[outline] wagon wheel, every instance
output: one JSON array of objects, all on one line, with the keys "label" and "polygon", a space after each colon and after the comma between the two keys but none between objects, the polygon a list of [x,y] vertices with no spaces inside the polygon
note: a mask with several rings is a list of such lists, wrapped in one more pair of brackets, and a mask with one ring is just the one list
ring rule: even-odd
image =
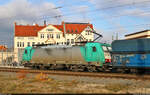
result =
[{"label": "wagon wheel", "polygon": [[88,66],[87,69],[89,72],[96,72],[97,71],[95,66]]},{"label": "wagon wheel", "polygon": [[44,64],[43,66],[42,64],[40,67],[40,70],[44,70],[45,68]]}]

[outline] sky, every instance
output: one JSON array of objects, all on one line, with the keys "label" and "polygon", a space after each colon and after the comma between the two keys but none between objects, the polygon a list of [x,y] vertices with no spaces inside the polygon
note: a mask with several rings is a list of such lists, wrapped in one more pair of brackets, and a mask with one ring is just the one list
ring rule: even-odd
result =
[{"label": "sky", "polygon": [[14,22],[17,22],[17,24],[21,24],[23,25],[36,23],[40,25],[43,25],[43,21],[46,20],[48,25],[49,24],[61,24],[62,21],[69,22],[88,22],[92,24],[93,24],[95,31],[103,35],[103,38],[97,41],[111,43],[112,41],[112,36],[115,40],[117,33],[119,39],[124,39],[124,35],[131,33],[138,32],[143,30],[150,29],[150,0],[0,0],[0,44],[7,44],[8,46],[12,46],[13,44],[14,30]]}]

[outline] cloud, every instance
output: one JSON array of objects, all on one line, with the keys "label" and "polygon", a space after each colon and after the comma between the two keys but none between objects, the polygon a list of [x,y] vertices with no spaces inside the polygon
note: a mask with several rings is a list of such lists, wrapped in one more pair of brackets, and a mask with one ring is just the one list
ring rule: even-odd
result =
[{"label": "cloud", "polygon": [[[33,24],[33,22],[40,23],[38,24],[43,24],[43,15],[47,15],[51,14],[53,17],[53,15],[57,15],[61,13],[61,11],[57,9],[58,10],[54,9],[52,9],[56,7],[53,3],[47,2],[44,1],[39,4],[35,4],[31,2],[28,0],[11,0],[11,1],[5,4],[1,5],[0,6],[0,35],[4,35],[1,37],[0,36],[0,40],[2,40],[6,41],[8,38],[13,38],[14,22],[17,22],[19,24]],[[9,42],[13,39],[9,39],[9,40],[8,44]],[[7,37],[10,36],[12,37]]]},{"label": "cloud", "polygon": [[[120,37],[123,38],[123,35],[128,33],[128,27],[122,25],[121,22],[125,21],[125,19],[127,24],[127,21],[131,21],[131,19],[133,20],[129,23],[132,24],[136,24],[133,22],[137,22],[137,20],[145,20],[145,19],[149,20],[150,16],[150,12],[149,8],[150,0],[88,0],[89,3],[93,4],[94,7],[95,5],[95,9],[98,10],[99,13],[102,13],[100,14],[96,14],[99,15],[100,19],[105,19],[111,27],[113,27],[113,28],[107,31],[107,29],[102,31],[101,31],[105,37],[104,39],[107,40],[111,40],[113,34],[114,36],[117,31],[118,31]],[[138,31],[142,31],[138,29],[134,27],[135,30]],[[129,18],[122,18],[126,16]],[[132,18],[137,18],[137,19],[132,19]],[[106,32],[103,32],[104,31]]]},{"label": "cloud", "polygon": [[63,20],[67,21],[71,22],[69,21],[74,22],[81,22],[85,23],[86,22],[90,22],[90,19],[88,17],[88,12],[90,8],[88,7],[90,6],[84,5],[80,5],[76,6],[73,6],[69,8],[69,10],[70,12],[65,15],[65,13],[63,19]]},{"label": "cloud", "polygon": [[[95,8],[100,10],[105,14],[107,14],[112,16],[115,15],[113,16],[118,15],[120,15],[125,14],[123,15],[138,16],[144,16],[146,15],[141,15],[142,13],[140,14],[139,12],[139,15],[137,12],[145,11],[144,10],[149,8],[150,0],[89,0],[90,3],[95,5],[97,7]],[[136,15],[131,15],[129,14],[134,14],[135,11],[137,13]]]}]

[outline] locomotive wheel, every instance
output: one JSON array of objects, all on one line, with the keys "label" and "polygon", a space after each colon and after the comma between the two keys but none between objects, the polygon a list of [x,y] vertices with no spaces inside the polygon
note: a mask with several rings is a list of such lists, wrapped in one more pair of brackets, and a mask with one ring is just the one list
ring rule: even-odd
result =
[{"label": "locomotive wheel", "polygon": [[71,71],[77,72],[78,71],[78,67],[75,65],[71,65],[70,68]]},{"label": "locomotive wheel", "polygon": [[88,66],[87,68],[88,72],[96,72],[97,71],[95,66]]},{"label": "locomotive wheel", "polygon": [[51,70],[56,70],[57,69],[56,65],[57,66],[56,64],[51,64],[49,68]]},{"label": "locomotive wheel", "polygon": [[95,68],[98,70],[96,71],[102,72],[104,70],[102,69],[104,68],[100,67]]}]

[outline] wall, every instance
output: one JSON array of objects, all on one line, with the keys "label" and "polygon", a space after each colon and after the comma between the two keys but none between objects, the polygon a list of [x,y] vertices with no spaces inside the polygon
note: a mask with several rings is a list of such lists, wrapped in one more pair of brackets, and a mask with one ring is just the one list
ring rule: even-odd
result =
[{"label": "wall", "polygon": [[126,36],[125,35],[125,39],[129,39],[138,38],[150,38],[150,31],[146,31],[148,32],[144,32],[132,35]]}]

